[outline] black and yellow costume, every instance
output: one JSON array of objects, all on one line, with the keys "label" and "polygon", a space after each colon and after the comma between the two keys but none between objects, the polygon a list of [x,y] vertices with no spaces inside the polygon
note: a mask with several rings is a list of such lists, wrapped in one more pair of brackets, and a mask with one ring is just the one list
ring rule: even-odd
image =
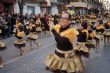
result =
[{"label": "black and yellow costume", "polygon": [[105,35],[103,36],[110,37],[110,22],[109,22],[104,25],[105,29],[103,30],[105,30],[103,34]]},{"label": "black and yellow costume", "polygon": [[6,48],[6,44],[0,41],[0,51],[7,49]]},{"label": "black and yellow costume", "polygon": [[79,33],[77,41],[77,46],[75,48],[76,54],[81,55],[79,56],[83,55],[85,57],[89,57],[89,55],[90,47],[89,49],[86,45],[88,36],[88,32],[87,29],[81,29],[83,30],[79,30]]},{"label": "black and yellow costume", "polygon": [[23,25],[19,22],[16,22],[15,26],[14,27],[13,34],[16,38],[17,36],[18,31],[17,33],[17,31],[20,25],[21,26]]},{"label": "black and yellow costume", "polygon": [[36,29],[36,25],[32,24],[34,25],[29,26],[29,35],[27,37],[29,38],[27,39],[34,40],[38,39],[38,36],[36,32],[37,32]]},{"label": "black and yellow costume", "polygon": [[97,25],[96,28],[96,32],[102,34],[104,31],[104,26],[102,25]]},{"label": "black and yellow costume", "polygon": [[94,42],[93,44],[93,39],[96,39],[94,40],[99,41],[99,37],[97,36],[96,32],[95,32],[92,30],[88,30],[89,35],[88,33],[87,45],[86,46],[90,48],[94,48],[95,46]]},{"label": "black and yellow costume", "polygon": [[[7,49],[6,48],[6,44],[4,43],[0,40],[0,51]],[[0,33],[2,33],[2,30],[0,30]]]},{"label": "black and yellow costume", "polygon": [[[15,47],[19,48],[20,49],[23,47],[25,47],[25,43],[27,43],[23,40],[24,32],[23,30],[19,30],[18,32],[17,30],[17,36],[16,36],[18,40],[14,42]],[[21,25],[20,27],[22,27]]]},{"label": "black and yellow costume", "polygon": [[74,43],[76,36],[77,38],[77,33],[76,29],[72,28],[71,29],[68,25],[66,28],[62,28],[61,25],[55,25],[57,26],[53,26],[55,27],[51,30],[53,34],[55,37],[56,42],[57,44],[57,48],[55,50],[54,54],[49,55],[45,61],[45,63],[47,66],[48,67],[53,70],[64,70],[68,72],[81,72],[83,69],[83,67],[80,57],[75,54],[73,48],[73,41]]},{"label": "black and yellow costume", "polygon": [[[0,51],[2,51],[6,49],[6,44],[4,43],[0,40]],[[0,57],[0,68],[2,68],[4,64],[3,65],[3,60],[1,56]],[[2,30],[0,30],[0,33],[2,33]]]}]

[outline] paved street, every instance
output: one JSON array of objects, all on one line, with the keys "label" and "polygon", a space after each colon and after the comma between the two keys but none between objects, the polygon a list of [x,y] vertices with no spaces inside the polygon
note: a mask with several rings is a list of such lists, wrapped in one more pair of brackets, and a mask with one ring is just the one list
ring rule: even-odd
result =
[{"label": "paved street", "polygon": [[[15,39],[14,37],[4,40],[6,43],[7,41],[6,45],[7,43],[7,50],[0,52],[0,53],[2,56],[4,60],[6,65],[5,66],[4,68],[0,69],[0,73],[52,73],[50,72],[45,70],[45,67],[44,60],[47,55],[53,52],[55,47],[55,43],[53,37],[51,36],[49,36],[38,40],[39,44],[40,42],[42,46],[40,47],[42,48],[32,50],[32,51],[27,50],[27,53],[23,56],[19,57],[21,56],[18,56],[18,50],[14,48],[16,47],[13,46],[13,43]],[[86,63],[86,67],[84,73],[109,73],[110,71],[110,46],[108,46],[104,47],[103,44],[104,43],[101,43],[101,47],[99,55],[97,54],[96,54],[95,50],[92,50],[91,52],[91,56],[90,61]],[[29,47],[29,43],[27,43],[27,48]]]}]

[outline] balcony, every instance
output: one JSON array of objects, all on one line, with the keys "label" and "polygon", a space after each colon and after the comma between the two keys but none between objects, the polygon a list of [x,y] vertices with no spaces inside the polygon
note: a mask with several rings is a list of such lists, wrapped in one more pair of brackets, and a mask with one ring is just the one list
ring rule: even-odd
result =
[{"label": "balcony", "polygon": [[85,2],[70,2],[70,5],[76,7],[87,8],[88,6],[89,5]]}]

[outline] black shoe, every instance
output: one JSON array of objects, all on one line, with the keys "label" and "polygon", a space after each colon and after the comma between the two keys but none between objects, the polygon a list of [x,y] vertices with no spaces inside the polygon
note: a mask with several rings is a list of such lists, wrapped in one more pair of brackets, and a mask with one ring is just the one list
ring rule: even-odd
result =
[{"label": "black shoe", "polygon": [[45,67],[45,70],[50,70],[49,67]]}]

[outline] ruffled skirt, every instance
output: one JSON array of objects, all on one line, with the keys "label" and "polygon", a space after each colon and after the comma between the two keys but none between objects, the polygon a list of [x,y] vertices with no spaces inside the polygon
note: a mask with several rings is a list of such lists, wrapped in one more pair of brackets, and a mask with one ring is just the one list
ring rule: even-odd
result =
[{"label": "ruffled skirt", "polygon": [[27,43],[23,40],[18,40],[14,42],[15,47],[21,49],[23,47],[25,47],[25,43]]},{"label": "ruffled skirt", "polygon": [[[80,56],[83,56],[88,58],[89,57],[90,47],[92,45],[90,43],[89,44],[86,44],[86,42],[85,43],[81,43],[79,42],[76,47],[74,49],[76,54]],[[90,44],[90,45],[89,45]],[[88,47],[87,47],[88,46]]]},{"label": "ruffled skirt", "polygon": [[6,49],[6,47],[5,43],[1,42],[0,43],[0,51],[2,51]]},{"label": "ruffled skirt", "polygon": [[34,40],[38,39],[38,35],[34,33],[30,33],[27,37],[29,38],[27,39]]},{"label": "ruffled skirt", "polygon": [[67,57],[69,58],[63,58],[55,54],[52,54],[48,56],[45,61],[46,66],[50,69],[55,70],[64,70],[68,72],[82,72],[83,70],[83,65],[81,60],[80,57],[75,55],[70,57],[71,58]]},{"label": "ruffled skirt", "polygon": [[105,36],[110,37],[110,31],[106,31],[102,34]]}]

